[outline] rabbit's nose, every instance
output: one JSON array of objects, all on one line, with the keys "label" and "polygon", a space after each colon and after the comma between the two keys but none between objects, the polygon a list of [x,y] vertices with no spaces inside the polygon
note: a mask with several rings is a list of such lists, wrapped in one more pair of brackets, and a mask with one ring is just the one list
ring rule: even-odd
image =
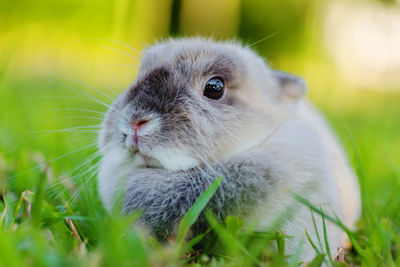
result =
[{"label": "rabbit's nose", "polygon": [[131,123],[132,126],[134,131],[137,132],[138,130],[149,122],[149,120],[143,119],[139,120],[136,120]]},{"label": "rabbit's nose", "polygon": [[140,129],[147,124],[150,120],[146,119],[141,119],[137,120],[133,120],[131,123],[133,130],[133,135],[126,139],[128,143],[127,144],[129,147],[134,148],[138,148],[140,143],[141,143],[142,138],[141,134],[139,130]]}]

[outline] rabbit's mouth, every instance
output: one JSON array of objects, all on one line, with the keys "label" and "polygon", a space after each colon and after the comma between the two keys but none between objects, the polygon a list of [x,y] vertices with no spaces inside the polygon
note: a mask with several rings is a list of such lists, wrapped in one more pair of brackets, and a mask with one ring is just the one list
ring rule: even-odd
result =
[{"label": "rabbit's mouth", "polygon": [[138,157],[142,158],[145,163],[146,167],[153,168],[161,168],[162,166],[159,161],[152,157],[146,154],[145,151],[147,147],[145,142],[141,142],[141,141],[137,142],[133,142],[129,139],[132,139],[132,136],[126,135],[124,133],[124,144],[125,146],[132,158],[137,157]]},{"label": "rabbit's mouth", "polygon": [[135,153],[139,151],[139,152],[144,153],[144,151],[149,149],[149,141],[150,136],[146,135],[128,134],[123,134],[123,143],[126,148],[132,153]]}]

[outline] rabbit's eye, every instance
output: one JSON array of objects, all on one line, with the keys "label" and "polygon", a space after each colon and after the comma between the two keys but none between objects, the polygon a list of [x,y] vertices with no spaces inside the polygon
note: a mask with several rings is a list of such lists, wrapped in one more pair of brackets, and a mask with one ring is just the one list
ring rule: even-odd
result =
[{"label": "rabbit's eye", "polygon": [[218,99],[222,97],[224,92],[224,83],[222,79],[218,77],[214,77],[207,81],[204,88],[203,95],[211,99]]}]

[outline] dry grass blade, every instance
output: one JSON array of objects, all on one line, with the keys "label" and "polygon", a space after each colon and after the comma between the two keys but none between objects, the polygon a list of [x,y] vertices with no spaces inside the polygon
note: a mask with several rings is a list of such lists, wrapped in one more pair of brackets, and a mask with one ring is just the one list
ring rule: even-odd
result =
[{"label": "dry grass blade", "polygon": [[82,245],[82,241],[78,232],[74,224],[71,219],[67,218],[65,219],[67,223],[71,230],[74,237],[80,245],[81,243]]},{"label": "dry grass blade", "polygon": [[6,205],[5,205],[4,209],[0,217],[0,225],[3,225],[4,219],[6,214],[8,210],[8,206]]},{"label": "dry grass blade", "polygon": [[341,247],[338,247],[337,250],[336,254],[334,258],[334,261],[337,262],[345,262],[345,249]]},{"label": "dry grass blade", "polygon": [[29,190],[26,190],[22,192],[21,197],[22,200],[26,201],[27,217],[30,218],[31,218],[32,202],[34,194],[33,192]]}]

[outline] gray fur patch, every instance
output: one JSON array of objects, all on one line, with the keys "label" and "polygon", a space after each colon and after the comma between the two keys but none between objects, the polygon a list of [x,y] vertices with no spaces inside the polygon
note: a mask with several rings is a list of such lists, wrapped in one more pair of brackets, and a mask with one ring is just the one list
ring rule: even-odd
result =
[{"label": "gray fur patch", "polygon": [[[211,210],[221,219],[229,215],[246,215],[259,203],[263,201],[273,181],[269,174],[269,170],[265,163],[253,158],[254,154],[250,154],[207,167],[203,166],[184,171],[170,171],[163,169],[137,169],[130,180],[126,194],[124,208],[125,214],[137,209],[143,210],[141,221],[148,226],[157,237],[163,239],[174,234],[174,230],[182,218],[199,197],[217,177],[224,176],[223,181],[219,189],[208,204],[207,208]],[[205,230],[206,224],[205,218],[202,214],[192,229],[194,235],[200,234]]]}]

